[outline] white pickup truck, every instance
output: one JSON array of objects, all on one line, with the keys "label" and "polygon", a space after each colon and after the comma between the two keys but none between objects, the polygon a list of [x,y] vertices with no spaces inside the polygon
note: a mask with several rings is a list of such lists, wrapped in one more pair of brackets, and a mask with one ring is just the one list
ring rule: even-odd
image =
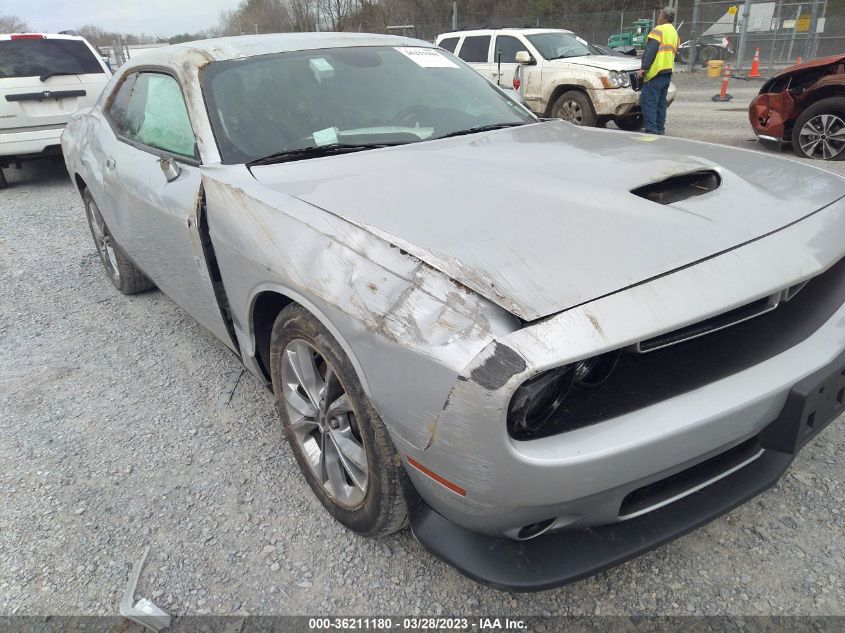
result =
[{"label": "white pickup truck", "polygon": [[[435,44],[455,54],[486,77],[501,86],[518,90],[528,108],[538,116],[561,118],[577,125],[602,126],[611,121],[624,130],[639,130],[642,126],[638,92],[631,88],[631,77],[640,67],[640,59],[605,55],[571,31],[556,29],[484,29],[440,34]],[[669,89],[668,100],[671,105],[676,91],[674,84]]]}]

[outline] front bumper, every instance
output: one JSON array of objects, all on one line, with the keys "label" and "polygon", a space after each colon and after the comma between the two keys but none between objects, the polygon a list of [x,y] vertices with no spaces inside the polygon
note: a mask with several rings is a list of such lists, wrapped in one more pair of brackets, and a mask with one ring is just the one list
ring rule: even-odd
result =
[{"label": "front bumper", "polygon": [[[604,116],[624,117],[639,112],[640,108],[640,93],[630,88],[619,88],[615,89],[601,89],[588,91],[597,115]],[[667,96],[667,102],[671,107],[676,95],[676,86],[671,82]]]},{"label": "front bumper", "polygon": [[755,438],[755,446],[760,448],[758,457],[743,467],[690,495],[644,515],[622,522],[590,529],[575,530],[543,535],[527,541],[519,541],[477,533],[457,525],[436,512],[418,497],[412,505],[411,528],[418,541],[433,554],[470,578],[502,590],[522,592],[545,590],[579,580],[631,559],[695,529],[728,512],[776,484],[800,449],[845,411],[845,351],[833,362],[799,382],[792,388],[780,415]]}]

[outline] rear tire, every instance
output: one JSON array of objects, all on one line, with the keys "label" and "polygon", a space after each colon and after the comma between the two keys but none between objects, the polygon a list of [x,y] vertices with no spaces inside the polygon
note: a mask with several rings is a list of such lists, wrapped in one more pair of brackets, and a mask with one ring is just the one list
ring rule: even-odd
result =
[{"label": "rear tire", "polygon": [[405,491],[410,484],[391,439],[378,414],[361,386],[351,362],[341,347],[324,325],[300,305],[292,304],[280,312],[273,326],[270,349],[271,378],[284,435],[307,482],[320,502],[336,520],[350,530],[365,536],[383,536],[402,529],[407,523],[408,512]]},{"label": "rear tire", "polygon": [[709,61],[720,59],[719,49],[713,46],[706,46],[700,51],[698,60],[702,66],[706,66]]},{"label": "rear tire", "polygon": [[4,172],[2,167],[0,167],[0,189],[5,189],[8,185]]},{"label": "rear tire", "polygon": [[99,257],[109,279],[118,291],[126,295],[136,294],[153,288],[154,284],[128,259],[111,234],[90,191],[86,188],[82,194],[89,226]]},{"label": "rear tire", "polygon": [[576,90],[571,90],[560,95],[555,102],[550,115],[555,118],[559,118],[579,126],[595,126],[597,121],[597,117],[592,104],[588,96],[581,92]]},{"label": "rear tire", "polygon": [[792,132],[792,144],[794,152],[799,156],[813,159],[832,160],[845,160],[845,97],[832,97],[821,100],[807,108],[797,119]]}]

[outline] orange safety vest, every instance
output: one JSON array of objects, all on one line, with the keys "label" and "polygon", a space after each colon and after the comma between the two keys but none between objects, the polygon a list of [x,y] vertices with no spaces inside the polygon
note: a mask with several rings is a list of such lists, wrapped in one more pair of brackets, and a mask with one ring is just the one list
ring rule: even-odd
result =
[{"label": "orange safety vest", "polygon": [[651,66],[647,71],[644,78],[646,82],[652,79],[661,72],[667,70],[672,71],[674,67],[674,62],[678,51],[679,43],[679,37],[677,32],[672,24],[666,23],[655,27],[648,35],[646,39],[655,39],[659,45],[658,52]]}]

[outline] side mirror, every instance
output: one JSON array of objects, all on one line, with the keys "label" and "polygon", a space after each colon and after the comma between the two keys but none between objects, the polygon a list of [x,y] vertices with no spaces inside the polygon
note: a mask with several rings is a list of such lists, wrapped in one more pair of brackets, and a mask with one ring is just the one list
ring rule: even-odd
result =
[{"label": "side mirror", "polygon": [[515,61],[520,64],[529,65],[535,63],[531,56],[528,52],[523,50],[524,51],[518,51],[515,56]]},{"label": "side mirror", "polygon": [[161,169],[168,183],[177,179],[181,172],[181,168],[176,161],[169,157],[161,157],[158,162]]}]

